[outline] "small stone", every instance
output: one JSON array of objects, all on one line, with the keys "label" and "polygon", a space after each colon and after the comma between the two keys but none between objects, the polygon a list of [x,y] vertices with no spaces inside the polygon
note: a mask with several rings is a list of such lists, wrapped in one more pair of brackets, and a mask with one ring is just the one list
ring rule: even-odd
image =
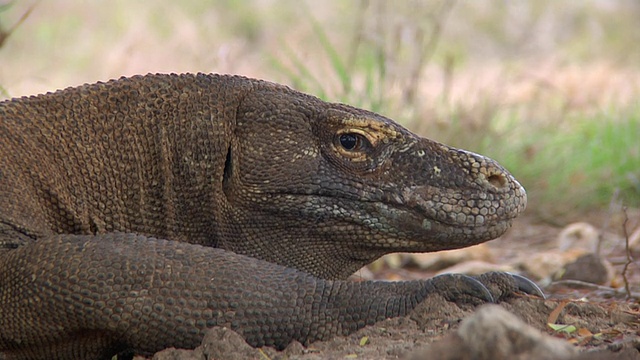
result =
[{"label": "small stone", "polygon": [[574,262],[567,264],[561,272],[559,279],[564,280],[575,280],[602,285],[608,285],[614,277],[614,271],[612,265],[606,260],[592,253],[580,257]]},{"label": "small stone", "polygon": [[436,252],[434,253],[420,253],[410,254],[407,260],[406,266],[414,266],[424,270],[436,271],[444,269],[463,262],[472,261],[481,261],[489,263],[493,262],[493,255],[491,250],[487,244],[481,244],[461,249]]},{"label": "small stone", "polygon": [[255,358],[259,358],[260,354],[258,350],[249,345],[240,334],[226,327],[213,327],[207,331],[203,340],[201,347],[206,359],[229,360]]},{"label": "small stone", "polygon": [[[156,353],[151,360],[205,360],[205,358],[201,351],[190,350],[182,349],[169,348]],[[136,360],[136,358],[133,359]]]},{"label": "small stone", "polygon": [[539,252],[522,257],[516,262],[515,266],[521,269],[533,279],[544,281],[550,281],[552,276],[560,271],[569,263],[573,262],[578,258],[586,253],[584,249],[571,249],[563,252],[560,252],[556,250],[552,251]]},{"label": "small stone", "polygon": [[480,307],[475,314],[464,320],[456,333],[448,336],[414,354],[413,359],[435,358],[439,359],[458,360],[515,360],[552,359],[557,360],[568,359],[577,354],[577,350],[569,343],[544,334],[525,323],[517,317],[498,305],[491,304]]},{"label": "small stone", "polygon": [[450,273],[456,273],[468,275],[480,275],[487,272],[497,271],[504,272],[517,272],[514,267],[506,264],[495,264],[483,261],[474,260],[461,263],[447,268],[438,272],[437,275],[445,274]]},{"label": "small stone", "polygon": [[597,250],[599,236],[599,232],[595,227],[588,223],[584,222],[576,222],[578,223],[573,223],[565,227],[559,234],[556,240],[559,249],[563,251],[571,249],[581,249],[590,252],[596,252]]},{"label": "small stone", "polygon": [[286,358],[287,357],[294,355],[303,355],[306,349],[300,342],[296,341],[292,341],[285,349],[283,352]]},{"label": "small stone", "polygon": [[631,252],[635,254],[640,253],[640,227],[638,227],[629,237],[629,248]]},{"label": "small stone", "polygon": [[259,350],[252,347],[245,341],[243,337],[236,332],[226,327],[213,327],[207,331],[200,346],[193,350],[175,349],[171,348],[159,352],[154,355],[153,360],[209,360],[213,359],[220,360],[228,360],[260,358]]}]

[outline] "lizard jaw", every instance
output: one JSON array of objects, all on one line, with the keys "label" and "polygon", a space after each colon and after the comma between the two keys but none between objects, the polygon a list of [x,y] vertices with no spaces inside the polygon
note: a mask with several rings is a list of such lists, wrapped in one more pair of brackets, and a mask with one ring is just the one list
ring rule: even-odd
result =
[{"label": "lizard jaw", "polygon": [[437,188],[429,185],[421,186],[415,186],[404,188],[401,194],[401,203],[409,208],[416,209],[425,215],[427,219],[454,226],[471,227],[490,226],[505,221],[509,221],[515,218],[525,210],[527,201],[526,192],[520,184],[514,180],[509,190],[500,193],[465,190]]},{"label": "lizard jaw", "polygon": [[388,219],[385,229],[380,229],[382,233],[389,235],[370,244],[375,248],[388,249],[393,249],[393,252],[403,251],[412,252],[427,252],[445,250],[466,247],[494,239],[505,233],[511,226],[513,217],[486,222],[481,225],[474,222],[470,224],[458,223],[454,221],[441,221],[428,215],[423,211],[405,206],[380,202],[376,202],[374,206],[377,214],[382,218]]}]

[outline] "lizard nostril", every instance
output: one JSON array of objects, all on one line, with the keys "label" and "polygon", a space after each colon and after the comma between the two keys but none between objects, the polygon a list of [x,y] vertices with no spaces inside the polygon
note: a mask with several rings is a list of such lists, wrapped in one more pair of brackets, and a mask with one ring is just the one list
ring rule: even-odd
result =
[{"label": "lizard nostril", "polygon": [[493,174],[488,177],[488,182],[492,185],[497,188],[502,188],[506,185],[507,181],[505,176],[502,174]]}]

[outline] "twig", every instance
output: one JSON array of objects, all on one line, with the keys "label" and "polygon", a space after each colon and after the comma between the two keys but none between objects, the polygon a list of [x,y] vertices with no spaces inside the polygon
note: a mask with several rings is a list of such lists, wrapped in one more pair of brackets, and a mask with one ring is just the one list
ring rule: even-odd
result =
[{"label": "twig", "polygon": [[595,284],[578,280],[559,280],[551,283],[547,288],[555,286],[564,286],[575,289],[586,289],[594,291],[599,291],[613,296],[624,295],[629,298],[640,299],[640,292],[627,292],[627,290],[623,288],[614,288]]},{"label": "twig", "polygon": [[[404,95],[405,104],[413,104],[417,93],[417,88],[421,78],[421,74],[423,69],[433,56],[441,38],[441,35],[448,17],[455,5],[456,1],[445,1],[437,13],[433,18],[434,20],[431,30],[431,34],[429,38],[422,46],[418,56],[418,60],[411,72],[410,82]],[[420,31],[419,35],[424,36],[424,32]]]},{"label": "twig", "polygon": [[356,62],[358,51],[363,41],[363,34],[365,31],[364,24],[364,20],[368,10],[370,4],[369,0],[361,0],[355,21],[355,29],[353,37],[351,41],[351,45],[349,48],[349,53],[347,57],[346,65],[349,72],[353,72]]},{"label": "twig", "polygon": [[258,348],[260,355],[266,360],[271,360],[271,358],[264,352],[262,348]]},{"label": "twig", "polygon": [[15,24],[5,31],[1,29],[0,30],[0,47],[2,47],[11,34],[24,22],[34,9],[39,3],[34,3],[34,4],[30,6],[27,10],[20,18]]},{"label": "twig", "polygon": [[626,262],[624,266],[622,271],[622,275],[624,286],[627,296],[628,301],[631,297],[631,293],[629,283],[627,276],[627,272],[629,267],[633,260],[629,244],[629,235],[627,229],[628,217],[627,210],[626,206],[622,208],[624,215],[624,221],[622,226],[623,228],[623,232],[625,239]]}]

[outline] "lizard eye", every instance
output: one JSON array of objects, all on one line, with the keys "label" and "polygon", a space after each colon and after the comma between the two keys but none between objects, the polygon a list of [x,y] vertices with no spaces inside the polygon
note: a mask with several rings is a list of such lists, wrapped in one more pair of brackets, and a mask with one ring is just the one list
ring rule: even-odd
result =
[{"label": "lizard eye", "polygon": [[342,147],[346,150],[351,151],[360,151],[364,147],[365,147],[368,142],[366,138],[365,139],[363,135],[354,133],[347,133],[339,135],[339,142]]}]

